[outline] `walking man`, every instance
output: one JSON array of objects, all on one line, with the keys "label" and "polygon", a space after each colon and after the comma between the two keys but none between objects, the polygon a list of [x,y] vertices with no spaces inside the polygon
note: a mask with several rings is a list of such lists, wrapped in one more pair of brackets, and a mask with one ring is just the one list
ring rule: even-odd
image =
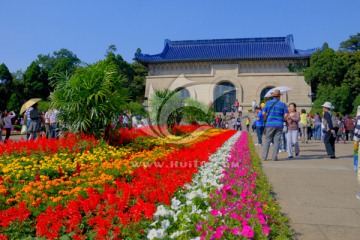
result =
[{"label": "walking man", "polygon": [[275,161],[277,160],[277,156],[282,133],[283,131],[283,127],[284,119],[286,119],[288,115],[288,110],[286,104],[280,101],[280,96],[282,95],[279,90],[275,90],[272,94],[272,100],[267,101],[262,113],[265,119],[265,137],[264,148],[262,154],[262,159],[267,160],[270,144],[272,141],[274,144],[274,148],[272,156],[272,160]]}]

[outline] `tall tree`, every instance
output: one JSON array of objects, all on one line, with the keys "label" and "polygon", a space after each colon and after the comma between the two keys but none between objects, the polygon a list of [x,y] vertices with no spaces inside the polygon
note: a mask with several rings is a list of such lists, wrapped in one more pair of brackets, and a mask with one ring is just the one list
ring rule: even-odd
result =
[{"label": "tall tree", "polygon": [[344,77],[345,72],[345,68],[343,60],[333,49],[330,48],[323,51],[318,51],[311,56],[310,62],[310,66],[304,72],[306,82],[311,85],[312,89],[316,91],[319,84],[337,86],[341,85],[341,82]]},{"label": "tall tree", "polygon": [[13,77],[9,71],[9,70],[5,64],[3,62],[0,66],[0,110],[4,110],[9,100],[12,93]]},{"label": "tall tree", "polygon": [[340,43],[340,45],[339,50],[346,51],[355,52],[359,50],[360,50],[360,33],[358,33],[354,35],[350,35],[349,39]]},{"label": "tall tree", "polygon": [[341,52],[339,53],[343,60],[345,67],[346,71],[343,82],[349,86],[350,93],[356,97],[360,92],[360,51],[357,51],[353,53],[351,52]]},{"label": "tall tree", "polygon": [[75,54],[70,51],[66,49],[60,49],[59,51],[55,51],[54,50],[53,55],[46,54],[48,55],[41,55],[43,54],[38,55],[38,58],[36,62],[38,63],[40,67],[43,71],[48,73],[49,78],[55,77],[53,76],[58,73],[63,73],[68,72],[66,73],[72,74],[79,65],[81,61],[80,60]]},{"label": "tall tree", "polygon": [[48,78],[48,75],[46,71],[41,69],[39,65],[34,61],[33,61],[29,67],[27,69],[24,74],[24,94],[27,99],[36,97],[39,98],[47,99],[50,93]]},{"label": "tall tree", "polygon": [[[119,54],[115,55],[113,51],[108,50],[106,57],[106,62],[110,63],[115,64],[119,73],[119,80],[124,88],[128,89],[129,94],[132,101],[141,102],[144,96],[145,92],[145,80],[147,73],[147,69],[139,63],[135,62],[131,64],[127,63]],[[116,47],[112,45],[109,48],[111,47],[116,49]]]}]

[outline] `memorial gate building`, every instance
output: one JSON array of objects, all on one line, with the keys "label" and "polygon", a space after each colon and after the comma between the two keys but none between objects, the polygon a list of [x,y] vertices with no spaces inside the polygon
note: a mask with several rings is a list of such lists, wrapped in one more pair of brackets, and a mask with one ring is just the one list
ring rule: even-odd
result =
[{"label": "memorial gate building", "polygon": [[301,50],[295,48],[292,34],[284,37],[224,39],[179,41],[165,40],[164,50],[159,54],[152,55],[146,54],[135,54],[136,60],[147,66],[149,71],[146,81],[146,88],[145,97],[150,98],[156,89],[167,89],[179,91],[184,99],[189,97],[207,104],[213,103],[216,111],[220,113],[225,106],[230,110],[237,98],[245,110],[250,108],[253,100],[259,105],[268,90],[277,86],[288,86],[293,90],[281,96],[281,101],[286,103],[295,102],[299,108],[304,108],[308,110],[311,108],[311,87],[305,81],[303,76],[289,71],[289,66],[299,64],[308,64],[311,56],[317,49]]}]

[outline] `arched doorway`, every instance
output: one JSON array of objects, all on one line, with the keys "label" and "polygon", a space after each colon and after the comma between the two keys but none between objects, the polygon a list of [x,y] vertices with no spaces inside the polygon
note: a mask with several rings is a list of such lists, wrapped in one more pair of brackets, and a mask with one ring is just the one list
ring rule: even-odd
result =
[{"label": "arched doorway", "polygon": [[269,86],[265,88],[261,91],[260,96],[260,103],[264,102],[264,100],[265,102],[264,97],[269,90],[275,87],[273,86]]},{"label": "arched doorway", "polygon": [[229,112],[230,110],[231,112],[231,107],[233,106],[236,99],[236,90],[234,85],[228,82],[223,82],[216,85],[214,95],[214,107],[216,112],[222,112],[225,106]]},{"label": "arched doorway", "polygon": [[190,98],[190,94],[188,90],[185,88],[180,88],[175,91],[180,93],[180,97],[183,99]]}]

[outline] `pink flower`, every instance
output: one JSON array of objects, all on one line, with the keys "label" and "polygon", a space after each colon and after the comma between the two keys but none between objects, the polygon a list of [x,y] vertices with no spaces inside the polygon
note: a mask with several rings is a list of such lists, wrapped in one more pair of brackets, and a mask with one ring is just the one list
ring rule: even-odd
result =
[{"label": "pink flower", "polygon": [[228,184],[227,184],[223,186],[223,190],[226,191],[231,191],[232,189],[230,185]]},{"label": "pink flower", "polygon": [[223,208],[221,209],[220,210],[221,214],[224,215],[226,214],[226,210]]},{"label": "pink flower", "polygon": [[266,222],[265,218],[263,214],[259,214],[258,217],[259,223],[262,225],[266,223]]},{"label": "pink flower", "polygon": [[249,238],[253,238],[254,236],[254,232],[251,227],[247,225],[248,226],[244,226],[241,233],[243,236]]},{"label": "pink flower", "polygon": [[268,236],[270,232],[271,228],[265,225],[263,227],[262,233],[266,236]]},{"label": "pink flower", "polygon": [[232,233],[235,235],[239,235],[240,229],[238,228],[234,228],[233,230],[232,228]]},{"label": "pink flower", "polygon": [[216,216],[218,215],[218,210],[216,209],[214,209],[210,211],[211,215]]},{"label": "pink flower", "polygon": [[223,233],[222,231],[218,230],[212,235],[217,239],[220,239],[222,237]]}]

